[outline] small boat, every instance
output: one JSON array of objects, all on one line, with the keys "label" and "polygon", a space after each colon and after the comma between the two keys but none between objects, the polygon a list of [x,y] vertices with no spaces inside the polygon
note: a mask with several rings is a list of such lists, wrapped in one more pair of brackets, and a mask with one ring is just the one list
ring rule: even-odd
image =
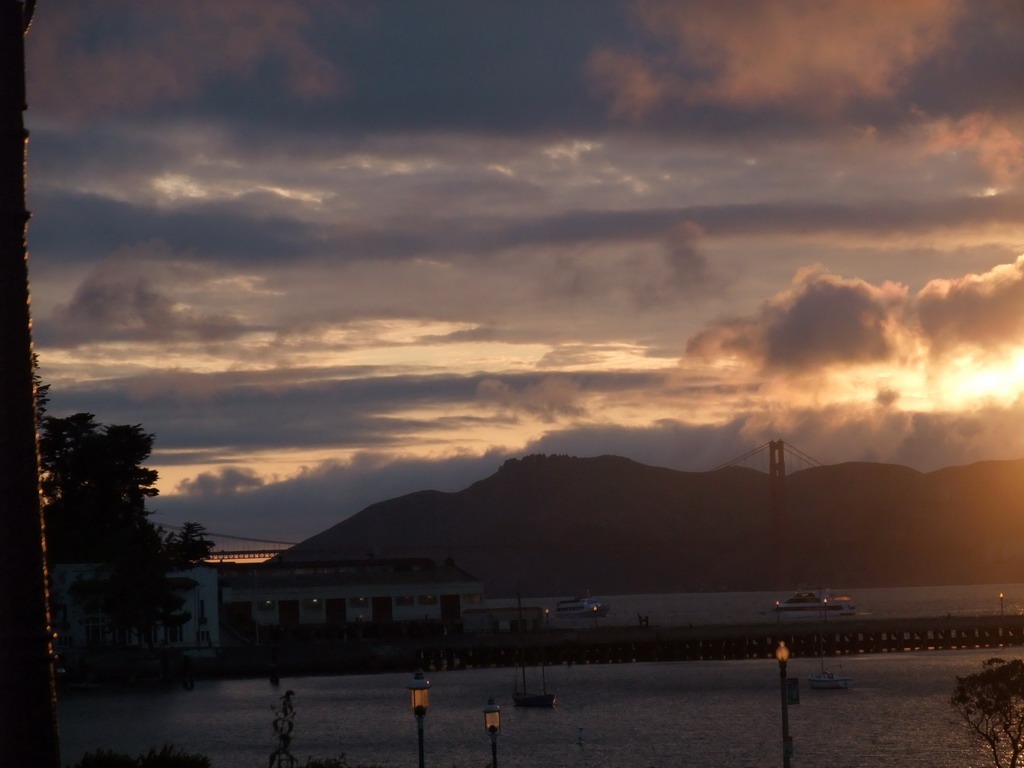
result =
[{"label": "small boat", "polygon": [[[519,656],[516,666],[516,675],[513,694],[513,702],[515,707],[542,708],[553,708],[556,701],[556,694],[546,692],[546,685],[545,666],[543,662],[543,655],[541,661],[541,693],[530,693],[527,689],[527,682],[525,656],[525,642],[523,636],[523,620],[521,599],[517,597],[519,612],[519,622],[520,644]],[[522,683],[521,690],[519,685],[520,675]],[[543,654],[543,645],[540,650]]]},{"label": "small boat", "polygon": [[853,678],[844,675],[831,672],[826,672],[822,666],[822,672],[808,675],[809,686],[813,689],[848,689],[853,687]]},{"label": "small boat", "polygon": [[554,693],[527,693],[518,691],[513,694],[513,702],[515,707],[542,708],[554,708],[556,701],[556,697]]},{"label": "small boat", "polygon": [[820,630],[818,636],[819,645],[818,654],[820,665],[820,672],[810,674],[808,678],[810,689],[848,689],[853,687],[853,679],[845,675],[826,670],[824,659],[823,634]]},{"label": "small boat", "polygon": [[571,599],[558,601],[555,612],[555,618],[576,618],[605,617],[610,609],[610,604],[589,596],[577,597]]},{"label": "small boat", "polygon": [[856,606],[852,599],[849,595],[833,595],[830,590],[824,589],[817,590],[799,590],[784,601],[777,602],[773,610],[782,615],[802,616],[808,618],[826,618],[830,616],[851,616],[856,614]]}]

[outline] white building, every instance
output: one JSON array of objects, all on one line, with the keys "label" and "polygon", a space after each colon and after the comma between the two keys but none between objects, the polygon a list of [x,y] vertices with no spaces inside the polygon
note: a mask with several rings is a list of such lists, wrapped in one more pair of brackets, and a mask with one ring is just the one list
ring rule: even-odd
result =
[{"label": "white building", "polygon": [[258,625],[290,628],[368,623],[383,624],[418,621],[460,621],[466,607],[477,607],[483,602],[483,586],[481,582],[449,561],[442,566],[423,558],[292,563],[271,562],[248,566],[227,564],[221,569],[222,599],[225,611],[235,618],[250,619]]},{"label": "white building", "polygon": [[[59,649],[64,651],[117,646],[149,646],[149,639],[130,633],[113,631],[100,599],[90,596],[89,584],[103,578],[108,565],[93,564],[59,564],[51,570],[53,623]],[[188,614],[188,619],[181,625],[156,627],[153,643],[156,647],[190,649],[220,646],[220,632],[217,570],[211,566],[200,565],[183,571],[169,572],[166,577],[171,587],[184,601],[179,613]]]}]

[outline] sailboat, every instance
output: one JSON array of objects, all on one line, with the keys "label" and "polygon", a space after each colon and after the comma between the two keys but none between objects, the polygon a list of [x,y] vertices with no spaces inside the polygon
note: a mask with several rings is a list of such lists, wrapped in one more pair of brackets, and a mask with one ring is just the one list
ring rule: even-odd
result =
[{"label": "sailboat", "polygon": [[831,672],[826,670],[824,663],[823,642],[822,632],[819,630],[819,652],[820,672],[810,674],[808,677],[810,689],[848,689],[853,687],[853,678],[840,673]]},{"label": "sailboat", "polygon": [[[520,651],[517,667],[513,696],[514,705],[518,707],[547,708],[554,707],[556,699],[555,694],[546,692],[546,683],[543,660],[541,664],[541,679],[542,687],[540,693],[529,693],[527,687],[525,656],[525,642],[523,638],[523,623],[521,598],[518,603],[519,611]],[[518,687],[521,675],[522,688]]]},{"label": "sailboat", "polygon": [[526,670],[525,665],[520,663],[517,672],[521,672],[522,680],[522,689],[519,688],[519,674],[517,677],[513,697],[514,705],[518,707],[549,708],[555,707],[556,695],[546,691],[546,683],[544,677],[544,667],[541,665],[542,685],[541,693],[528,693],[526,686]]}]

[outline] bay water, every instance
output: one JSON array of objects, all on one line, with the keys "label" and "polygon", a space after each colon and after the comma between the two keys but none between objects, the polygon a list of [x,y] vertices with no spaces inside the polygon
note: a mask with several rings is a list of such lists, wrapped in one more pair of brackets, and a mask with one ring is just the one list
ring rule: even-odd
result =
[{"label": "bay water", "polygon": [[[491,695],[502,708],[502,731],[498,739],[498,763],[504,768],[632,768],[781,766],[781,712],[778,665],[772,660],[744,660],[560,666],[546,668],[547,686],[559,696],[555,710],[515,709],[511,702],[514,672],[511,668],[431,672],[431,706],[424,723],[427,768],[479,768],[490,764],[490,740],[484,731],[482,709]],[[85,752],[102,748],[137,754],[166,743],[210,756],[216,768],[253,768],[266,765],[276,743],[271,725],[281,694],[295,691],[296,724],[291,751],[303,764],[307,756],[327,757],[345,753],[351,762],[395,767],[417,765],[417,733],[406,690],[409,672],[367,675],[285,678],[275,687],[265,679],[199,680],[193,690],[142,684],[63,692],[58,703],[63,763],[75,764]],[[828,767],[899,766],[906,768],[961,768],[986,765],[985,757],[948,703],[957,676],[979,671],[985,658],[1019,658],[1021,648],[854,655],[840,659],[842,671],[855,679],[853,690],[809,690],[805,678],[818,666],[816,659],[791,659],[788,673],[801,679],[801,703],[790,707],[790,730],[795,744],[794,766]],[[627,624],[646,614],[652,626],[761,621],[783,593],[705,593],[701,594],[608,596],[613,608],[604,622]],[[887,617],[1020,613],[1024,603],[1024,584],[851,591],[861,613]],[[524,599],[524,604],[553,606],[554,598]]]}]

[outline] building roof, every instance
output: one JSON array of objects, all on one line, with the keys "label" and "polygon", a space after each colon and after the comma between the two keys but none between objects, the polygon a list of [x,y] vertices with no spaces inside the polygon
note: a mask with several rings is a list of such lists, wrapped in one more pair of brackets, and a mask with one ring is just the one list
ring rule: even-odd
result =
[{"label": "building roof", "polygon": [[293,563],[271,562],[255,565],[225,564],[219,567],[222,583],[237,590],[295,587],[383,585],[402,584],[414,585],[463,583],[470,582],[480,584],[479,580],[450,561],[440,566],[428,558],[381,560],[377,559],[298,562]]}]

